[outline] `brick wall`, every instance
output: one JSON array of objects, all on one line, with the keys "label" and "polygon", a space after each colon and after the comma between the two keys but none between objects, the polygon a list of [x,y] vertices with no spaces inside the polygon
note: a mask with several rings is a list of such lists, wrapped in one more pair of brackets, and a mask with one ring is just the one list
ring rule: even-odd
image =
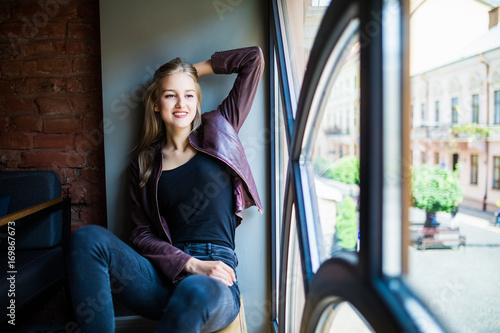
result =
[{"label": "brick wall", "polygon": [[55,170],[60,174],[63,184],[63,195],[72,198],[72,229],[85,224],[106,225],[104,169],[104,152],[102,130],[102,105],[99,28],[99,0],[1,0],[0,5],[0,153],[0,170],[36,169]]}]

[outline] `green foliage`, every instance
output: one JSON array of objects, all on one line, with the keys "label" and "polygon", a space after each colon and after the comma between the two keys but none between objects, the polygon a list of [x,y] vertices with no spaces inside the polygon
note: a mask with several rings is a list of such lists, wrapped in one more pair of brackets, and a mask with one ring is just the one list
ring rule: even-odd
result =
[{"label": "green foliage", "polygon": [[457,124],[452,127],[452,134],[456,136],[460,134],[465,134],[474,139],[475,138],[485,139],[491,136],[492,132],[493,133],[497,131],[488,126],[482,125],[475,123],[469,123],[467,124]]},{"label": "green foliage", "polygon": [[344,200],[341,205],[341,215],[338,219],[336,223],[336,236],[338,240],[338,245],[347,250],[354,250],[357,245],[357,222],[358,218],[357,214],[356,207],[353,200],[350,196],[346,196]]},{"label": "green foliage", "polygon": [[463,190],[459,180],[457,171],[451,171],[439,166],[429,167],[424,165],[419,167],[413,167],[413,172],[412,193],[414,206],[429,212],[450,212],[455,208],[455,204],[461,202],[463,198]]},{"label": "green foliage", "polygon": [[325,177],[342,182],[348,184],[359,184],[359,160],[356,156],[352,155],[347,155],[332,163],[326,159],[321,157],[317,157],[313,158],[313,163],[315,170],[316,174]]}]

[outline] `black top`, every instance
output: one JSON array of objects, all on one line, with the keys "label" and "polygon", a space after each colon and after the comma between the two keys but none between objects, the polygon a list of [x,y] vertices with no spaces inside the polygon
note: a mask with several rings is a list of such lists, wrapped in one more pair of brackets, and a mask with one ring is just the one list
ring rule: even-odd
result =
[{"label": "black top", "polygon": [[182,243],[186,242],[199,243],[212,243],[229,247],[234,249],[234,243],[236,224],[236,215],[234,214],[233,191],[230,168],[223,162],[216,158],[202,152],[197,152],[188,162],[171,170],[162,171],[158,186],[158,202],[160,213],[166,220],[169,225],[173,243]]}]

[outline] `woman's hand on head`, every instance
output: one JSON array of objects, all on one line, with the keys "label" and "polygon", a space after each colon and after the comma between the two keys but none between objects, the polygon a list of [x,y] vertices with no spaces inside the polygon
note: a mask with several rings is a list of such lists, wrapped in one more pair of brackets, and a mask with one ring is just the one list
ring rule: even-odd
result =
[{"label": "woman's hand on head", "polygon": [[192,257],[186,264],[182,270],[186,272],[192,274],[200,274],[209,276],[218,280],[222,282],[228,286],[231,286],[236,279],[235,273],[233,269],[229,266],[221,261],[205,261],[197,259]]}]

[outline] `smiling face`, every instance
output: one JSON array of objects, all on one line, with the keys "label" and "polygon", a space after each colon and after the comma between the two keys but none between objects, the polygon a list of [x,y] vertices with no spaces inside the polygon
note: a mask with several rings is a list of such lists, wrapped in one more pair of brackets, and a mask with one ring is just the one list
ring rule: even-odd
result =
[{"label": "smiling face", "polygon": [[164,77],[159,84],[158,89],[158,100],[153,111],[159,112],[168,132],[182,129],[187,129],[191,130],[191,125],[197,112],[198,101],[195,82],[190,76],[182,72],[178,72],[171,75]]}]

